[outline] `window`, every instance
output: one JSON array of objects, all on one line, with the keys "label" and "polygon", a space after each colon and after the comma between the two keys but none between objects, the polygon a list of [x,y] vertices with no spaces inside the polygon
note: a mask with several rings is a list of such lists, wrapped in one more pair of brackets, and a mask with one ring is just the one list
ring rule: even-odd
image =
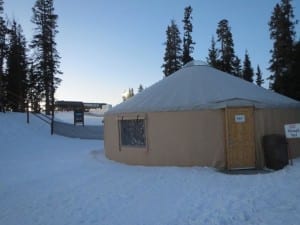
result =
[{"label": "window", "polygon": [[121,146],[136,147],[146,147],[146,143],[145,124],[145,119],[141,119],[138,118],[134,119],[123,119],[119,121],[120,124],[120,128]]}]

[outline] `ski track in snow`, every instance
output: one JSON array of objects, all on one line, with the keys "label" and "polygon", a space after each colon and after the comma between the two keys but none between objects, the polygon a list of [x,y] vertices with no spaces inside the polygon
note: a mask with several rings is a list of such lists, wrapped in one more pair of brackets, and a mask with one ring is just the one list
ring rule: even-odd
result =
[{"label": "ski track in snow", "polygon": [[12,113],[0,114],[0,225],[186,225],[213,224],[232,225],[249,224],[298,225],[300,220],[300,159],[294,160],[294,166],[289,166],[280,171],[265,174],[249,175],[230,175],[221,173],[212,168],[196,167],[154,167],[132,166],[116,163],[105,158],[102,141],[74,139],[50,135],[49,127],[34,117],[30,117],[30,124],[26,124],[25,114]]}]

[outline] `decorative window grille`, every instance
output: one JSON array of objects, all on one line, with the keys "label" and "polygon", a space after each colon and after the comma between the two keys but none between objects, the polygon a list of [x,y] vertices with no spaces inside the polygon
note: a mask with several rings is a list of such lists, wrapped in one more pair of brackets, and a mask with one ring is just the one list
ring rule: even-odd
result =
[{"label": "decorative window grille", "polygon": [[143,119],[134,119],[130,120],[120,120],[120,125],[121,141],[121,145],[124,146],[143,147],[147,146],[146,145],[145,125],[145,120]]}]

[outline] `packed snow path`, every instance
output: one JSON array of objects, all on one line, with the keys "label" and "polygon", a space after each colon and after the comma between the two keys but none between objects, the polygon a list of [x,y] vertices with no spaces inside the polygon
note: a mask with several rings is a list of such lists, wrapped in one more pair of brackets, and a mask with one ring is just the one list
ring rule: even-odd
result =
[{"label": "packed snow path", "polygon": [[295,165],[273,173],[253,175],[229,175],[218,172],[210,168],[193,167],[189,168],[167,167],[148,167],[124,165],[105,159],[102,141],[75,139],[49,135],[49,127],[35,118],[31,118],[31,123],[27,125],[25,115],[13,113],[0,113],[0,225],[136,225],[178,225],[221,224],[225,225],[256,224],[280,224],[298,225],[300,220],[300,160],[294,160]]}]

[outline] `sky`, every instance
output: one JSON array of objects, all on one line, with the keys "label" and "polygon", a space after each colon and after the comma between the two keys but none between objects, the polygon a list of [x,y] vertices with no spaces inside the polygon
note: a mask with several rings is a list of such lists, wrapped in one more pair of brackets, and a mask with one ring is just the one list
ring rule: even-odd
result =
[{"label": "sky", "polygon": [[[216,36],[217,23],[223,19],[227,19],[231,28],[236,55],[243,60],[247,49],[254,70],[259,65],[265,78],[269,76],[268,69],[272,44],[269,35],[268,25],[274,6],[281,0],[253,0],[249,1],[237,0],[142,0],[74,0],[70,1],[62,0],[54,0],[55,13],[59,16],[57,23],[59,32],[56,37],[57,49],[61,57],[60,69],[64,73],[59,77],[63,80],[55,95],[56,100],[69,100],[89,102],[99,102],[115,105],[122,102],[122,93],[130,88],[134,88],[135,92],[140,84],[147,88],[164,77],[161,67],[165,50],[166,29],[172,19],[175,20],[182,34],[184,8],[190,4],[193,9],[193,39],[196,43],[193,55],[194,59],[205,61],[211,44],[211,37]],[[8,19],[14,19],[21,24],[28,43],[32,40],[34,26],[31,22],[32,8],[36,0],[4,0],[4,12]],[[300,20],[300,0],[293,0],[295,18]],[[299,41],[299,23],[295,28]],[[269,87],[267,82],[264,87]]]}]

